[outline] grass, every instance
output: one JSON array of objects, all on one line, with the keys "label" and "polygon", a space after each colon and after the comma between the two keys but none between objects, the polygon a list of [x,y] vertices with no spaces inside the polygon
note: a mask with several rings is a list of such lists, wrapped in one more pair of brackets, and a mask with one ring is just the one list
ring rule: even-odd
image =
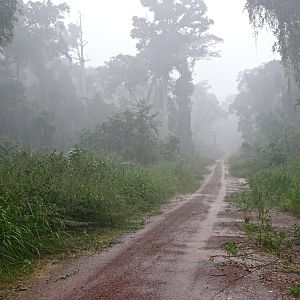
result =
[{"label": "grass", "polygon": [[129,162],[125,162],[115,155],[93,154],[75,147],[67,156],[53,152],[37,153],[29,151],[17,150],[9,155],[0,156],[0,278],[4,279],[18,276],[25,270],[31,270],[36,261],[52,255],[61,256],[87,250],[98,250],[110,243],[114,243],[116,236],[124,232],[136,229],[141,223],[144,216],[153,214],[159,210],[162,205],[175,195],[193,191],[197,189],[205,169],[207,161],[200,159],[163,162],[151,166],[145,167]]},{"label": "grass", "polygon": [[296,298],[299,298],[300,296],[300,288],[298,287],[289,287],[289,291],[292,296]]},{"label": "grass", "polygon": [[[299,276],[299,248],[300,242],[299,227],[299,223],[293,228],[286,228],[282,226],[275,227],[271,221],[271,216],[273,211],[282,211],[294,215],[299,221],[300,213],[300,163],[299,140],[299,134],[297,138],[279,140],[275,143],[268,145],[259,144],[253,145],[244,145],[238,155],[234,156],[229,159],[230,171],[233,176],[247,179],[251,190],[234,195],[229,199],[239,210],[243,212],[245,221],[243,225],[243,229],[249,237],[245,240],[248,247],[261,251],[266,252],[277,257],[278,262],[274,271]],[[295,286],[288,287],[286,284],[283,284],[292,296],[296,298],[299,297],[299,287]]]},{"label": "grass", "polygon": [[239,251],[237,247],[234,243],[225,243],[224,247],[225,247],[226,250],[230,255],[235,256],[237,255]]},{"label": "grass", "polygon": [[258,208],[254,205],[249,205],[249,200],[251,204],[251,198],[248,193],[243,193],[234,195],[229,199],[233,204],[237,208],[244,213],[244,222],[242,227],[243,231],[247,233],[250,238],[249,241],[262,249],[269,252],[273,252],[279,255],[287,250],[290,250],[293,246],[298,244],[299,238],[299,230],[298,225],[290,229],[283,229],[281,230],[273,226],[271,221],[270,212],[264,208],[263,213],[258,210],[263,208]]},{"label": "grass", "polygon": [[252,145],[244,143],[241,148],[238,154],[229,158],[230,170],[231,174],[237,177],[246,178],[250,185],[251,191],[249,195],[248,203],[262,215],[270,209],[277,209],[287,211],[300,218],[300,136],[299,132],[294,132],[273,142],[268,144],[264,142],[257,142]]}]

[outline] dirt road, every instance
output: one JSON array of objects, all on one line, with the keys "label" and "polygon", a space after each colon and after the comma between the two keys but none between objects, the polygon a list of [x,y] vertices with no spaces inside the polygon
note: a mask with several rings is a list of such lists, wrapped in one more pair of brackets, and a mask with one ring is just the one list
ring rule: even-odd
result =
[{"label": "dirt road", "polygon": [[[235,231],[234,223],[236,219],[226,213],[224,198],[226,194],[240,189],[239,181],[226,177],[223,163],[219,162],[198,192],[178,202],[161,216],[157,217],[141,231],[129,238],[122,244],[114,247],[106,252],[77,262],[59,272],[70,276],[52,275],[52,280],[38,282],[31,290],[19,297],[19,299],[68,299],[72,300],[77,299],[91,300],[102,299],[176,299],[180,300],[191,299],[282,299],[280,293],[260,280],[259,274],[238,268],[234,263],[228,264],[225,258],[224,244],[240,233]],[[54,281],[53,278],[62,278]]]}]

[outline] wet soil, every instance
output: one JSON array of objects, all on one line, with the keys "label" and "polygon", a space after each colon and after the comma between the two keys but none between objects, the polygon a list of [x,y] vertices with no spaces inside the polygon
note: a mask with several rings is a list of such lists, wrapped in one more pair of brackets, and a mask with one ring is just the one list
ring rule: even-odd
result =
[{"label": "wet soil", "polygon": [[224,244],[244,238],[244,234],[240,229],[240,223],[243,215],[236,211],[229,211],[224,200],[226,195],[242,190],[245,186],[244,182],[226,175],[226,171],[223,163],[219,161],[201,188],[194,194],[176,201],[160,216],[152,218],[148,225],[138,233],[125,237],[121,244],[117,245],[102,253],[77,261],[70,265],[54,271],[47,277],[30,284],[31,288],[13,298],[20,299],[43,299],[52,300],[56,299],[71,300],[80,299],[84,300],[109,299],[120,300],[130,299],[134,300],[151,299],[201,299],[205,300],[216,299],[292,299],[282,291],[281,286],[274,280],[270,280],[271,276],[264,273],[266,266],[272,264],[272,258],[267,255],[256,254],[251,256],[232,257],[225,251]]}]

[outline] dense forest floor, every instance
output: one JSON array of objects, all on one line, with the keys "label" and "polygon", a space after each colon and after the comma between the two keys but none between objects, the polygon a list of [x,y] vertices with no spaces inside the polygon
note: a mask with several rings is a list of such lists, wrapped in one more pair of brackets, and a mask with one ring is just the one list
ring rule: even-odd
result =
[{"label": "dense forest floor", "polygon": [[[101,253],[78,260],[64,267],[55,267],[37,281],[22,286],[23,291],[16,292],[13,298],[22,299],[292,299],[296,296],[299,277],[299,252],[295,244],[291,246],[287,252],[273,247],[277,241],[269,230],[269,245],[260,243],[255,239],[257,230],[255,215],[245,215],[235,204],[225,202],[232,199],[231,195],[248,188],[243,181],[229,176],[222,163],[218,164],[199,191],[188,197],[181,198],[169,205],[161,216],[151,218],[146,227],[137,233],[125,237],[121,243]],[[298,220],[284,213],[272,212],[273,228],[280,226],[280,230],[286,232],[285,236],[287,241],[290,229]],[[279,244],[284,244],[283,238]]]}]

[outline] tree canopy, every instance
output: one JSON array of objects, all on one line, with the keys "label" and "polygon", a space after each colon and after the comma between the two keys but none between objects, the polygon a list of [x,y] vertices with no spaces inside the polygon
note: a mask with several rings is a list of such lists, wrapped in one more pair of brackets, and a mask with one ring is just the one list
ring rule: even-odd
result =
[{"label": "tree canopy", "polygon": [[299,87],[300,87],[300,1],[296,0],[247,0],[246,8],[249,14],[249,18],[255,29],[259,29],[267,25],[273,32],[277,39],[277,41],[274,45],[274,50],[280,53],[286,69],[292,73]]},{"label": "tree canopy", "polygon": [[5,46],[6,46],[11,42],[13,35],[14,26],[17,20],[16,15],[18,1],[16,0],[0,0],[0,50]]},{"label": "tree canopy", "polygon": [[[163,1],[153,0],[141,0],[141,4],[150,11],[151,17],[147,18],[133,17],[133,29],[130,35],[139,42],[137,42],[138,56],[142,57],[150,73],[151,81],[148,94],[148,100],[154,92],[155,105],[160,114],[160,120],[162,124],[161,133],[161,137],[166,137],[169,132],[169,114],[168,109],[169,105],[170,93],[173,93],[179,111],[178,116],[180,117],[175,134],[179,137],[182,147],[190,147],[192,138],[191,123],[191,96],[193,92],[192,74],[195,64],[199,59],[203,59],[218,55],[213,46],[222,40],[217,37],[208,33],[209,28],[213,25],[213,21],[206,16],[207,8],[203,0],[182,0],[178,1],[172,0]],[[173,84],[169,84],[172,80],[172,74],[175,70],[178,74],[179,78],[174,79]],[[173,91],[169,90],[173,86]]]},{"label": "tree canopy", "polygon": [[279,61],[273,61],[256,68],[242,72],[239,77],[238,94],[230,108],[239,116],[239,128],[243,135],[244,140],[249,143],[253,143],[258,140],[272,142],[285,135],[287,130],[291,128],[299,128],[299,112],[295,109],[295,105],[292,100],[299,97],[299,92],[295,84],[288,84],[283,68]]}]

